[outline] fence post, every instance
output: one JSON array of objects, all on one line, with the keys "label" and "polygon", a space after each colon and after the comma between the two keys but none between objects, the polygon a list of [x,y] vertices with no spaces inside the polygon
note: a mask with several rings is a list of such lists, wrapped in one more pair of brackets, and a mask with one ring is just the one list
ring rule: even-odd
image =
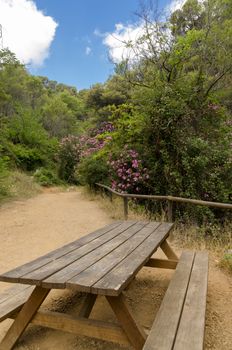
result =
[{"label": "fence post", "polygon": [[169,200],[168,201],[167,216],[168,222],[172,222],[173,218],[173,202]]},{"label": "fence post", "polygon": [[124,205],[124,219],[127,220],[128,218],[128,198],[127,197],[123,197]]}]

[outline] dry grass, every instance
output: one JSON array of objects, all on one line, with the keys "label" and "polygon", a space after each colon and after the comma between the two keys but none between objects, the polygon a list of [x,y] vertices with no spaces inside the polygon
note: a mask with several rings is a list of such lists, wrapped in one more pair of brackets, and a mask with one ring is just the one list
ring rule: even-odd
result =
[{"label": "dry grass", "polygon": [[[203,250],[208,250],[219,262],[219,266],[231,272],[232,258],[229,259],[225,252],[232,248],[232,223],[230,222],[223,226],[216,225],[210,225],[201,227],[191,224],[182,224],[176,223],[171,238],[179,248],[183,248]],[[110,201],[110,197],[106,194],[95,193],[83,187],[82,192],[83,196],[88,199],[100,203],[101,208],[107,212],[110,217],[115,220],[124,220],[123,203],[123,199],[113,195],[113,202]],[[165,214],[163,211],[162,215],[152,214],[148,215],[143,207],[135,205],[133,202],[129,202],[129,213],[128,220],[142,220],[165,221]]]},{"label": "dry grass", "polygon": [[232,275],[232,252],[228,252],[224,254],[221,259],[219,263],[219,266],[224,269],[231,273]]},{"label": "dry grass", "polygon": [[41,192],[41,186],[36,183],[35,182],[32,176],[28,176],[28,175],[22,172],[18,171],[14,171],[10,173],[8,177],[5,181],[5,186],[6,184],[7,191],[6,195],[2,198],[1,203],[8,201],[12,199],[28,198],[33,196]]}]

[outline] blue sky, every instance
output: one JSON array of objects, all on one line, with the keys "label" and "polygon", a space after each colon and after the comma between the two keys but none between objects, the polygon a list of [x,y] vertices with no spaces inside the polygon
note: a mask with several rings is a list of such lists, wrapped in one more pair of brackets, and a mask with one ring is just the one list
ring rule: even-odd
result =
[{"label": "blue sky", "polygon": [[[47,76],[51,79],[82,89],[87,88],[98,82],[104,82],[114,71],[114,66],[108,59],[109,50],[115,45],[113,35],[120,36],[128,32],[133,32],[139,20],[135,14],[139,7],[139,0],[39,0],[10,0],[12,7],[9,7],[9,0],[0,0],[0,22],[3,28],[3,41],[27,66],[32,74]],[[168,4],[169,0],[159,0],[159,8],[165,8]],[[114,49],[111,54],[117,58],[120,52]]]},{"label": "blue sky", "polygon": [[[38,8],[54,18],[58,23],[56,34],[50,50],[50,57],[45,62],[43,67],[37,70],[37,74],[45,75],[52,79],[58,80],[68,84],[76,86],[79,88],[87,88],[93,83],[105,81],[109,75],[113,73],[113,65],[109,63],[107,48],[102,44],[103,38],[94,34],[97,29],[100,33],[113,32],[115,24],[120,22],[124,23],[135,20],[133,13],[136,9],[136,1],[130,0],[84,0],[37,0],[36,3]],[[91,52],[87,55],[88,47]]]}]

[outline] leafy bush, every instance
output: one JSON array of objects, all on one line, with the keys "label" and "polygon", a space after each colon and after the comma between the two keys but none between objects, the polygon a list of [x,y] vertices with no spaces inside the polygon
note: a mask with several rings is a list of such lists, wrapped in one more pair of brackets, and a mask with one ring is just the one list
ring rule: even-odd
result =
[{"label": "leafy bush", "polygon": [[36,170],[34,174],[34,177],[39,184],[43,186],[48,186],[57,185],[61,183],[61,181],[59,180],[57,175],[53,170],[45,168],[40,168]]},{"label": "leafy bush", "polygon": [[88,134],[83,134],[80,138],[74,135],[70,135],[63,138],[60,143],[59,151],[58,156],[60,165],[59,168],[59,176],[64,180],[71,183],[76,181],[75,176],[75,170],[79,163],[82,158],[88,158],[93,155],[100,151],[111,139],[109,135],[113,130],[113,125],[110,123],[101,123],[99,128],[94,128],[90,130]]},{"label": "leafy bush", "polygon": [[0,198],[5,197],[8,193],[8,187],[6,179],[7,179],[8,173],[8,159],[9,158],[0,156]]},{"label": "leafy bush", "polygon": [[80,142],[78,137],[73,135],[69,135],[69,136],[63,138],[60,143],[59,148],[58,154],[59,168],[59,175],[61,179],[66,181],[70,183],[75,182],[75,170],[78,163],[80,159],[81,150],[80,146]]},{"label": "leafy bush", "polygon": [[102,183],[107,183],[107,180],[109,175],[108,171],[108,167],[106,161],[102,158],[93,155],[86,158],[83,158],[80,162],[78,166],[76,171],[76,175],[77,181],[81,184],[86,185],[86,184],[90,186],[90,187],[94,187],[95,183],[99,182]]},{"label": "leafy bush", "polygon": [[16,115],[11,118],[4,130],[4,151],[18,167],[24,170],[32,171],[39,167],[46,165],[52,161],[56,150],[57,144],[56,139],[49,138],[47,133],[33,114],[26,111],[23,115]]},{"label": "leafy bush", "polygon": [[45,155],[43,155],[39,149],[35,148],[30,148],[21,144],[15,144],[17,145],[12,144],[10,147],[11,150],[14,155],[15,159],[14,157],[16,163],[21,169],[29,171],[33,170],[39,166],[44,165],[42,164],[46,163],[46,159]]}]

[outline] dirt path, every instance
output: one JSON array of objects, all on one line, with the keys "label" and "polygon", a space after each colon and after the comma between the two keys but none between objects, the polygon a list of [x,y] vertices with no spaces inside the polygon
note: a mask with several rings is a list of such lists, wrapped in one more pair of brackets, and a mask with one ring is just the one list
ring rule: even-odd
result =
[{"label": "dirt path", "polygon": [[[20,201],[8,204],[0,208],[0,236],[1,242],[0,273],[15,267],[63,245],[112,221],[107,214],[96,201],[87,200],[80,191],[60,192],[46,192],[26,201]],[[232,349],[232,331],[231,327],[232,313],[231,303],[232,291],[231,278],[220,271],[215,265],[214,257],[211,257],[210,266],[206,327],[205,349],[227,350]],[[150,327],[164,295],[173,272],[148,269],[143,269],[138,275],[126,293],[127,300],[135,314],[145,328]],[[61,350],[65,349],[70,350],[109,350],[124,349],[117,345],[103,342],[66,333],[30,326],[15,349],[24,350],[48,350],[52,349]],[[85,294],[62,291],[52,292],[45,306],[51,310],[64,311],[70,314],[76,314]],[[99,299],[90,317],[106,320],[115,320],[109,307],[103,297]],[[0,340],[11,323],[10,319],[0,323]],[[8,284],[0,283],[0,291],[6,288]]]}]

